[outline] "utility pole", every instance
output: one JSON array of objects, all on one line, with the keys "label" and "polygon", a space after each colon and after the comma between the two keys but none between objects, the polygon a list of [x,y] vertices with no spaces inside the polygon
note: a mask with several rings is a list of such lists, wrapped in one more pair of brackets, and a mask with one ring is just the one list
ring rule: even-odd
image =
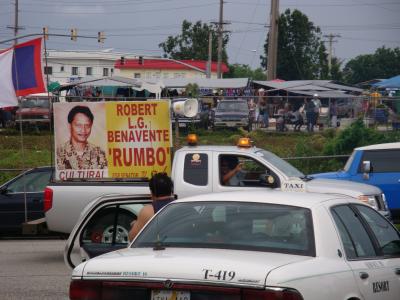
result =
[{"label": "utility pole", "polygon": [[[24,27],[20,27],[19,24],[19,5],[18,0],[15,0],[15,4],[14,21],[14,26],[7,26],[7,28],[15,30],[14,31],[14,37],[17,37],[19,32],[19,29],[24,29]],[[16,39],[14,39],[14,44],[15,46],[18,42],[18,40]]]},{"label": "utility pole", "polygon": [[328,65],[329,75],[331,75],[332,59],[333,42],[338,42],[333,39],[336,37],[342,37],[338,34],[330,34],[328,35],[324,35],[324,37],[328,38],[329,47],[328,52]]},{"label": "utility pole", "polygon": [[[15,11],[14,28],[14,35],[15,37],[18,36],[18,31],[19,27],[18,16],[19,13],[18,8],[18,0],[15,0]],[[15,46],[18,42],[16,39],[14,42]]]},{"label": "utility pole", "polygon": [[268,42],[267,68],[267,80],[272,80],[276,78],[277,60],[278,35],[278,27],[279,5],[279,0],[271,0],[270,22],[270,26]]},{"label": "utility pole", "polygon": [[222,54],[223,34],[223,4],[224,4],[223,0],[220,0],[219,20],[218,27],[218,53],[217,72],[217,79],[222,78],[221,73]]},{"label": "utility pole", "polygon": [[[19,27],[18,20],[18,0],[15,0],[15,12],[14,29],[14,35],[15,37],[18,36],[18,31]],[[17,44],[17,40],[15,40],[15,44]]]},{"label": "utility pole", "polygon": [[206,76],[207,78],[211,78],[212,60],[212,33],[213,33],[210,26],[209,34],[209,38],[208,53],[207,73]]}]

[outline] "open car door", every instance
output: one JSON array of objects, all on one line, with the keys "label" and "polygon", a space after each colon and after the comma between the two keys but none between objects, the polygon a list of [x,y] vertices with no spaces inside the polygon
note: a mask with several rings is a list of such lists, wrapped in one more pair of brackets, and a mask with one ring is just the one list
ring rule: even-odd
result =
[{"label": "open car door", "polygon": [[82,262],[99,255],[112,251],[127,247],[129,242],[128,235],[132,221],[136,220],[140,211],[145,204],[151,203],[150,195],[112,195],[100,197],[88,204],[72,231],[67,242],[64,253],[64,259],[67,266],[73,268]]}]

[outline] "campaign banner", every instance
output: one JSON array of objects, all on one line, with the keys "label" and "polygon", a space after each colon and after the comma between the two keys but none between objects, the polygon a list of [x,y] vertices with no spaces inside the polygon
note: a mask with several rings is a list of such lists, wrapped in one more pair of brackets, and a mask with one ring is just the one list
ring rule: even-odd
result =
[{"label": "campaign banner", "polygon": [[171,149],[172,145],[170,115],[170,103],[166,101],[131,101],[129,102],[82,102],[54,103],[55,157],[56,179],[59,180],[117,178],[149,178],[155,173],[162,172],[171,173]]}]

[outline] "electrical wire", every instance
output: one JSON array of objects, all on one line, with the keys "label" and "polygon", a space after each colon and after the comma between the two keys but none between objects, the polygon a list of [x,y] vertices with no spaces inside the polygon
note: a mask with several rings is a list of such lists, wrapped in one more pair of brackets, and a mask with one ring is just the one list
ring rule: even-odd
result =
[{"label": "electrical wire", "polygon": [[[66,11],[62,12],[58,11],[57,12],[51,11],[45,11],[41,10],[39,11],[31,10],[27,10],[21,9],[20,12],[29,13],[39,14],[43,15],[43,14],[66,15],[74,15],[78,14],[93,15],[105,14],[109,15],[126,14],[131,14],[134,12],[125,10],[123,11],[115,11],[99,12],[91,11],[93,12],[83,11]],[[186,6],[174,7],[155,9],[151,9],[135,10],[134,13],[142,13],[168,11],[172,11],[185,9],[189,9],[205,7],[214,6],[217,4],[215,3],[208,3],[206,4],[192,5]]]},{"label": "electrical wire", "polygon": [[[145,5],[157,3],[163,3],[177,1],[179,0],[155,0],[143,2],[133,1],[110,1],[104,2],[106,1],[87,2],[83,1],[79,2],[70,2],[58,1],[54,1],[46,2],[48,1],[39,0],[39,2],[45,2],[47,6],[48,5],[53,5],[59,7],[70,7],[77,6],[82,7],[105,6],[119,6],[117,7],[136,5],[134,6],[141,5]],[[29,6],[33,6],[37,7],[39,3],[24,3],[20,6],[22,7]],[[62,4],[64,5],[59,5]]]},{"label": "electrical wire", "polygon": [[[241,42],[239,48],[238,52],[237,50],[235,56],[234,61],[237,61],[237,56],[239,55],[239,51],[240,51],[247,36],[247,33],[250,28],[248,28],[252,25],[248,24],[247,23],[246,34],[242,36]],[[254,8],[252,12],[250,20],[253,20],[257,11],[258,5],[260,1],[261,0],[257,0],[257,4]]]}]

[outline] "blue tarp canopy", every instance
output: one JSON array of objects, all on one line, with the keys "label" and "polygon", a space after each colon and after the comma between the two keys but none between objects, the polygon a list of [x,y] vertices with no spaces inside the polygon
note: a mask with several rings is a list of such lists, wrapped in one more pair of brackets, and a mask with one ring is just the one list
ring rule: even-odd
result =
[{"label": "blue tarp canopy", "polygon": [[400,88],[400,75],[397,75],[397,76],[387,79],[377,83],[373,84],[374,87],[381,88]]}]

